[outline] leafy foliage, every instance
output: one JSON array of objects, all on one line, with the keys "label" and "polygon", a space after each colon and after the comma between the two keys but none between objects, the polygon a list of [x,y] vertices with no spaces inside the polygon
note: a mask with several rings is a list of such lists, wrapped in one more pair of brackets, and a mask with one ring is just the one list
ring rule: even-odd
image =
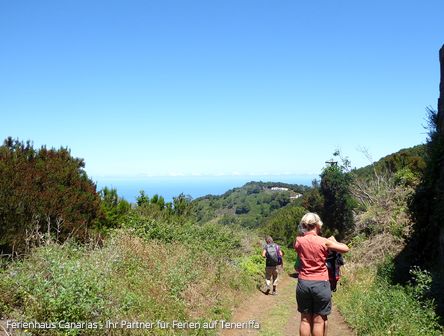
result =
[{"label": "leafy foliage", "polygon": [[[178,242],[170,243],[152,240],[146,241],[125,230],[118,230],[101,248],[97,248],[66,243],[62,245],[53,243],[38,248],[24,260],[11,262],[6,269],[0,271],[0,307],[3,316],[28,321],[36,320],[41,321],[99,322],[103,323],[107,320],[119,321],[124,320],[134,321],[224,319],[228,318],[229,308],[241,290],[251,289],[250,277],[247,272],[232,263],[228,263],[223,254],[218,255],[201,249],[197,254],[189,245]],[[32,330],[33,334],[43,335],[104,335],[106,329],[50,329],[48,330]],[[156,328],[151,331],[153,335],[183,335],[183,330],[161,329]],[[127,331],[123,329],[115,329],[112,334],[126,335]],[[199,334],[198,330],[187,333],[191,335]],[[143,334],[150,333],[150,330],[143,330]]]},{"label": "leafy foliage", "polygon": [[312,181],[312,188],[311,188],[306,191],[302,200],[302,204],[301,205],[310,212],[315,212],[313,213],[321,214],[323,213],[324,205],[324,199],[320,189],[320,185],[318,181],[316,179]]},{"label": "leafy foliage", "polygon": [[147,196],[143,190],[142,190],[136,200],[137,208],[136,212],[142,214],[151,215],[157,213],[157,215],[161,214],[165,218],[172,216],[187,218],[189,217],[192,211],[193,207],[192,200],[191,196],[187,195],[181,194],[173,198],[173,202],[165,202],[163,196],[156,194],[151,197]]},{"label": "leafy foliage", "polygon": [[296,205],[289,205],[285,207],[278,210],[270,217],[265,221],[264,226],[260,229],[264,234],[271,235],[275,241],[280,242],[284,245],[290,247],[294,244],[294,242],[297,232],[297,228],[300,221],[302,217],[307,211],[306,209],[300,206]]},{"label": "leafy foliage", "polygon": [[[343,159],[341,165],[336,164],[332,164],[324,168],[321,174],[321,191],[324,201],[324,207],[322,215],[322,219],[327,229],[328,229],[337,235],[340,239],[353,228],[353,215],[352,210],[355,205],[350,193],[350,187],[352,179],[351,175],[349,173],[350,164],[347,159]],[[334,153],[335,158],[340,155],[338,151]]]},{"label": "leafy foliage", "polygon": [[111,189],[106,187],[100,191],[101,201],[101,207],[104,214],[104,217],[100,223],[101,228],[115,228],[120,227],[121,224],[125,215],[130,211],[131,207],[130,203],[123,199],[118,196],[116,189]]},{"label": "leafy foliage", "polygon": [[[233,189],[220,196],[206,196],[193,201],[194,207],[193,212],[195,217],[198,222],[206,222],[212,220],[222,224],[237,224],[243,227],[254,228],[261,226],[264,220],[269,217],[277,210],[284,207],[293,201],[290,197],[299,194],[303,194],[310,187],[280,183],[265,182],[249,182],[242,187]],[[296,199],[296,203],[300,201]]]},{"label": "leafy foliage", "polygon": [[438,323],[438,319],[433,309],[432,303],[428,301],[418,301],[413,289],[391,284],[385,279],[385,275],[391,273],[393,266],[390,262],[383,267],[389,267],[387,271],[380,271],[380,276],[375,276],[374,270],[368,267],[358,268],[354,273],[343,277],[341,281],[342,285],[335,294],[335,300],[342,314],[359,335],[379,336],[386,335],[424,335],[437,336],[442,335],[442,329]]},{"label": "leafy foliage", "polygon": [[[345,314],[349,314],[349,320],[361,334],[382,335],[388,330],[392,334],[405,335],[440,335],[440,328],[436,314],[434,301],[429,300],[433,294],[433,280],[431,274],[416,267],[410,269],[410,282],[405,282],[408,278],[408,263],[414,262],[416,256],[422,253],[423,248],[412,250],[405,242],[412,242],[412,227],[413,223],[409,209],[414,189],[420,179],[407,168],[400,165],[396,170],[389,173],[373,169],[372,177],[355,176],[351,190],[359,205],[356,209],[356,232],[362,237],[363,232],[367,237],[359,245],[352,248],[352,258],[355,264],[365,265],[367,272],[374,269],[373,262],[389,257],[377,266],[377,276],[371,283],[365,284],[363,278],[351,276],[352,281],[347,284],[346,293],[339,294],[339,305],[343,304],[342,298],[345,298]],[[403,311],[409,311],[408,320],[403,315]],[[404,282],[405,286],[393,284],[400,281]],[[381,316],[372,313],[372,311],[381,311]],[[351,305],[357,305],[358,309],[351,310]],[[394,318],[398,322],[393,325]],[[356,302],[359,295],[360,301]]]},{"label": "leafy foliage", "polygon": [[46,240],[52,236],[61,241],[71,235],[84,239],[88,234],[88,230],[96,220],[101,217],[100,200],[95,184],[89,179],[84,169],[84,163],[81,159],[73,158],[67,148],[53,149],[48,149],[44,146],[35,150],[29,141],[25,143],[8,138],[0,148],[0,249],[4,252],[22,252],[27,248],[40,242],[46,234]]},{"label": "leafy foliage", "polygon": [[179,216],[190,216],[193,208],[193,204],[191,203],[192,199],[191,196],[184,195],[182,192],[179,196],[173,198],[173,203],[172,207],[173,213]]},{"label": "leafy foliage", "polygon": [[439,240],[439,231],[444,232],[444,192],[444,174],[442,168],[442,164],[444,157],[444,136],[438,125],[438,114],[429,108],[429,137],[426,146],[426,166],[422,180],[416,189],[415,199],[412,208],[415,220],[414,235],[411,244],[411,248],[416,251],[417,258],[414,262],[424,265],[430,266],[431,261],[439,260],[439,250],[441,243]]},{"label": "leafy foliage", "polygon": [[[240,290],[252,289],[255,277],[240,260],[246,260],[251,249],[247,233],[237,227],[222,226],[215,223],[197,224],[190,220],[191,203],[189,198],[179,195],[170,206],[162,204],[160,196],[145,199],[134,208],[126,210],[118,220],[118,229],[112,229],[101,247],[73,244],[66,242],[62,245],[50,243],[36,249],[23,260],[10,262],[0,273],[0,308],[3,315],[21,320],[60,321],[67,320],[72,322],[91,321],[103,323],[107,320],[165,320],[228,319],[232,305]],[[116,190],[105,188],[102,192],[102,206],[113,214],[118,214],[119,204],[126,204],[117,195]],[[51,335],[64,335],[103,334],[104,329],[74,329],[66,330],[52,329],[44,333]],[[152,332],[156,335],[176,334],[173,329],[161,330],[156,328]],[[115,334],[125,334],[124,330],[117,330]],[[200,332],[191,330],[188,334],[193,335]],[[179,329],[177,334],[184,334]],[[107,218],[113,218],[107,213]]]},{"label": "leafy foliage", "polygon": [[152,215],[153,216],[133,214],[129,216],[125,224],[125,228],[131,229],[136,235],[147,240],[158,240],[169,243],[176,242],[181,242],[191,247],[196,250],[204,250],[209,251],[215,254],[226,254],[226,257],[234,256],[240,253],[243,232],[233,227],[222,226],[215,223],[206,223],[199,225],[183,218],[172,215],[167,217]]},{"label": "leafy foliage", "polygon": [[426,166],[426,159],[427,155],[426,150],[427,150],[425,145],[418,145],[413,147],[399,150],[398,152],[385,156],[376,162],[361,168],[353,170],[353,174],[364,180],[373,179],[374,175],[391,175],[396,174],[402,171],[406,174],[412,174],[412,178],[419,179],[424,173]]},{"label": "leafy foliage", "polygon": [[400,242],[410,238],[412,231],[413,221],[410,209],[415,190],[420,182],[424,170],[426,153],[424,144],[401,150],[385,157],[374,163],[365,167],[351,171],[352,181],[350,190],[356,202],[355,215],[355,234],[364,234],[368,236],[383,234],[390,234]]}]

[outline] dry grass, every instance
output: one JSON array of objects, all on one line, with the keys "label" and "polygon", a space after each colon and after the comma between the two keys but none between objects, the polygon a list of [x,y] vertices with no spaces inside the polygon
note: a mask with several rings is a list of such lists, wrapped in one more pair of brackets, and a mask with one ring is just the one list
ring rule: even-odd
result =
[{"label": "dry grass", "polygon": [[351,251],[347,259],[350,262],[358,266],[374,265],[386,259],[386,257],[393,256],[399,253],[405,247],[405,241],[402,239],[394,236],[389,233],[382,233],[373,236],[367,239],[357,239],[352,245]]},{"label": "dry grass", "polygon": [[[164,307],[170,304],[183,305],[183,313],[188,318],[196,319],[208,317],[212,313],[216,314],[220,311],[229,307],[237,296],[237,291],[244,281],[238,269],[228,263],[221,258],[217,258],[202,251],[193,251],[181,243],[166,244],[154,241],[144,241],[137,237],[126,234],[121,234],[118,239],[110,244],[109,249],[125,259],[121,265],[135,264],[144,266],[135,270],[139,278],[144,279],[137,283],[140,287],[133,287],[132,291],[136,290],[142,292],[140,295],[147,295],[158,305]],[[132,273],[126,266],[117,270],[116,279],[126,280]],[[125,286],[125,283],[119,283],[119,287]]]},{"label": "dry grass", "polygon": [[413,223],[409,210],[409,203],[414,191],[412,186],[399,184],[395,176],[391,175],[376,175],[372,180],[364,180],[357,178],[354,179],[353,184],[350,190],[358,204],[357,210],[355,212],[355,235],[363,233],[368,236],[388,233],[400,238],[405,238],[410,235]]}]

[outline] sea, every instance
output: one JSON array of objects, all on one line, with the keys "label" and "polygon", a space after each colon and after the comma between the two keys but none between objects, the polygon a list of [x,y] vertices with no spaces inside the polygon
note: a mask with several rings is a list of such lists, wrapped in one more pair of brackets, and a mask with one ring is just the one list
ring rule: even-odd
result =
[{"label": "sea", "polygon": [[155,194],[162,196],[168,203],[175,197],[182,193],[189,196],[193,199],[208,195],[220,195],[231,189],[243,186],[246,183],[251,181],[274,182],[282,182],[286,183],[306,185],[310,186],[313,179],[318,178],[316,175],[273,175],[269,176],[185,176],[163,177],[144,177],[140,178],[132,177],[91,177],[97,183],[97,190],[101,190],[105,187],[117,189],[118,196],[134,204],[142,189],[150,198]]}]

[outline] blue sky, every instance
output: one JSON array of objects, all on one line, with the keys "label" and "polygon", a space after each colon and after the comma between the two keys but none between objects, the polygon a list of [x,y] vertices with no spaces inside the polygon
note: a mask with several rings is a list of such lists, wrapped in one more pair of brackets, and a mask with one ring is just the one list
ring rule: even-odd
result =
[{"label": "blue sky", "polygon": [[317,174],[337,147],[358,167],[369,163],[358,148],[366,148],[375,160],[399,149],[426,142],[425,106],[436,107],[439,81],[438,50],[444,42],[444,1],[247,1],[241,0],[181,1],[0,1],[0,136],[32,140],[36,146],[45,145],[51,147],[68,146],[74,156],[85,158],[87,172],[93,176],[124,176]]}]

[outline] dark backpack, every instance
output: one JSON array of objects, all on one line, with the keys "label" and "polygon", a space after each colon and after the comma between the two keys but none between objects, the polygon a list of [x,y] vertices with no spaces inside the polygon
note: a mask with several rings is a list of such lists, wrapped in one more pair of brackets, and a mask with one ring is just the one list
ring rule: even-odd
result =
[{"label": "dark backpack", "polygon": [[339,281],[341,273],[340,272],[340,266],[344,265],[344,261],[341,253],[340,253],[333,251],[329,251],[329,253],[326,260],[326,265],[328,270],[330,286],[332,291],[336,291],[337,287],[337,282]]},{"label": "dark backpack", "polygon": [[276,266],[282,264],[282,258],[280,255],[280,249],[278,245],[274,243],[270,243],[272,244],[268,244],[265,246],[266,254],[266,265],[269,266]]}]

